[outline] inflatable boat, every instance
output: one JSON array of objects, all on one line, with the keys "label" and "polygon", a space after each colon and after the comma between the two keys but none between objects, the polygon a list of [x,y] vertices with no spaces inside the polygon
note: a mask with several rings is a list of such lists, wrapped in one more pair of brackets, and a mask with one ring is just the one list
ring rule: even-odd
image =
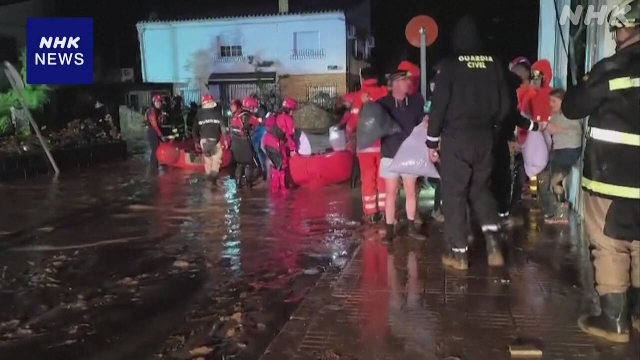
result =
[{"label": "inflatable boat", "polygon": [[344,150],[342,151],[330,151],[325,153],[313,154],[308,156],[302,155],[293,156],[290,160],[290,167],[291,177],[296,186],[317,188],[349,181],[351,177],[352,166],[354,159],[354,154],[350,151]]},{"label": "inflatable boat", "polygon": [[[160,143],[156,152],[156,156],[160,164],[172,167],[195,171],[204,172],[204,165],[202,153],[196,150],[193,140],[187,139],[185,140],[172,140]],[[228,166],[232,163],[232,156],[229,149],[225,149],[223,153],[221,169]]]}]

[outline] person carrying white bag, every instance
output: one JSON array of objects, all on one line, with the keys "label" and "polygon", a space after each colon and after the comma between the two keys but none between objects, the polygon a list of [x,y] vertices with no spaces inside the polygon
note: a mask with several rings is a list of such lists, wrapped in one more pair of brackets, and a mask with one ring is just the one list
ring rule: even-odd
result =
[{"label": "person carrying white bag", "polygon": [[390,171],[401,174],[411,174],[421,177],[435,178],[439,180],[440,176],[433,162],[429,158],[426,144],[428,123],[424,122],[415,127],[409,137],[402,143],[389,168]]}]

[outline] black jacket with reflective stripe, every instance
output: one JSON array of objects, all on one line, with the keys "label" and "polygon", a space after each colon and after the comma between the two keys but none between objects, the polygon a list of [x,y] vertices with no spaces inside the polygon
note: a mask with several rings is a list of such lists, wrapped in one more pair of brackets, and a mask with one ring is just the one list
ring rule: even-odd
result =
[{"label": "black jacket with reflective stripe", "polygon": [[[637,238],[640,228],[640,146],[631,144],[640,137],[640,86],[638,82],[640,78],[640,43],[636,43],[597,63],[581,83],[567,92],[562,105],[562,110],[565,116],[571,119],[579,119],[589,116],[589,127],[584,159],[583,180],[583,187],[594,194],[614,200],[613,206],[618,214],[626,213],[625,218],[631,219],[629,224],[620,224],[607,235],[617,239],[625,239],[631,236]],[[621,219],[621,214],[611,219],[607,215],[607,223]]]},{"label": "black jacket with reflective stripe", "polygon": [[[578,119],[588,116],[590,128],[608,130],[626,134],[640,136],[640,87],[638,83],[640,76],[640,43],[636,43],[597,63],[588,75],[586,80],[575,88],[568,91],[563,102],[562,109],[565,116],[572,119]],[[606,140],[590,137],[588,132],[584,163],[584,177],[591,181],[618,186],[640,189],[640,147],[626,144],[615,143],[616,139]],[[627,197],[603,193],[615,197]]]}]

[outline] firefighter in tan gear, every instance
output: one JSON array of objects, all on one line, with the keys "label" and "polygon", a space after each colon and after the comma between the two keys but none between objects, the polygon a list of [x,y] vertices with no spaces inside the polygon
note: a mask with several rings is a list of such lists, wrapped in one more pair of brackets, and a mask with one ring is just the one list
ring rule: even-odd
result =
[{"label": "firefighter in tan gear", "polygon": [[581,84],[567,92],[562,107],[563,114],[570,119],[579,119],[589,116],[582,185],[584,190],[585,226],[593,249],[596,287],[602,311],[599,315],[582,316],[577,323],[582,330],[592,335],[616,342],[629,342],[631,326],[638,328],[640,281],[640,0],[626,0],[619,7],[630,9],[624,14],[611,12],[608,19],[610,30],[615,33],[616,53],[596,64]]}]

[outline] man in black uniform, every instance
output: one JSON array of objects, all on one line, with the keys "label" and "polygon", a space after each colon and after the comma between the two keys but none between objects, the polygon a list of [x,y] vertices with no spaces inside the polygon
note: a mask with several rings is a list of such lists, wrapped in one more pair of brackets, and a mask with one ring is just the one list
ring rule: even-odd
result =
[{"label": "man in black uniform", "polygon": [[209,93],[202,96],[202,108],[198,110],[192,130],[193,137],[197,147],[202,149],[204,159],[205,171],[210,181],[215,184],[217,181],[222,160],[223,150],[226,145],[224,142],[224,128],[222,124],[223,118],[220,108]]},{"label": "man in black uniform", "polygon": [[[453,33],[453,48],[455,56],[443,62],[440,74],[436,77],[428,130],[427,144],[431,161],[438,161],[441,155],[442,204],[445,217],[444,234],[451,251],[442,257],[443,264],[461,270],[468,269],[467,217],[466,210],[469,201],[485,236],[489,266],[503,266],[504,262],[499,241],[500,228],[497,205],[490,188],[492,169],[492,152],[495,130],[510,113],[510,96],[503,69],[499,61],[483,51],[475,22],[470,16],[465,16],[457,24]],[[437,151],[441,141],[440,156]]]},{"label": "man in black uniform", "polygon": [[634,327],[640,329],[639,319],[640,269],[640,0],[622,2],[621,7],[630,6],[624,17],[612,12],[608,17],[610,30],[615,32],[616,54],[595,64],[591,71],[578,86],[567,91],[562,106],[562,112],[568,119],[580,119],[589,116],[582,182],[584,193],[585,226],[593,249],[596,289],[600,297],[601,314],[581,317],[578,322],[579,327],[587,333],[615,342],[629,342],[630,318]]}]

